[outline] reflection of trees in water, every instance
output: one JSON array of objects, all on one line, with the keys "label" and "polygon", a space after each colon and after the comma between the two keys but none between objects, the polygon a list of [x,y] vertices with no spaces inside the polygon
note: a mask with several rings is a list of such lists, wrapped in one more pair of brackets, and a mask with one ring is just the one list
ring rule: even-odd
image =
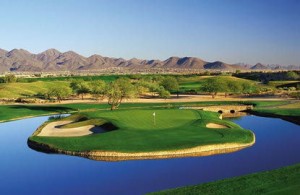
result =
[{"label": "reflection of trees in water", "polygon": [[68,114],[60,114],[58,115],[53,115],[48,118],[49,121],[58,120],[65,118],[70,115]]}]

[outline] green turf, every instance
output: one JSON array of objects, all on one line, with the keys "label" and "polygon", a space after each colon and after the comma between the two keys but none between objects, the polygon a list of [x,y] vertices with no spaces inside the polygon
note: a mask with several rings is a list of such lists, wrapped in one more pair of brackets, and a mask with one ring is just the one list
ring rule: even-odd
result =
[{"label": "green turf", "polygon": [[46,93],[49,88],[55,86],[59,85],[68,86],[70,82],[64,81],[53,81],[49,82],[37,81],[39,82],[27,83],[0,83],[0,89],[1,93],[0,94],[0,98],[11,98],[28,97],[32,97],[39,94],[42,94]]},{"label": "green turf", "polygon": [[153,193],[152,194],[162,195],[167,194],[177,195],[200,194],[212,195],[227,194],[245,194],[249,195],[256,194],[289,194],[293,195],[299,194],[300,190],[300,163],[295,165],[286,167],[275,170],[263,172],[232,178],[217,181],[203,184],[178,188],[159,192]]},{"label": "green turf", "polygon": [[45,81],[47,82],[52,81],[50,82],[57,81],[68,81],[70,82],[72,80],[81,79],[87,81],[102,80],[108,82],[115,80],[120,77],[122,77],[123,76],[115,75],[100,75],[96,76],[74,76],[56,77],[52,77],[34,78],[22,78],[18,79],[18,82],[22,82],[25,83],[30,82]]},{"label": "green turf", "polygon": [[222,79],[224,82],[229,81],[240,82],[244,82],[246,81],[251,83],[256,84],[256,82],[249,80],[235,77],[231,76],[190,76],[188,77],[184,77],[179,80],[179,87],[181,92],[186,92],[190,91],[201,92],[200,87],[201,89],[202,84],[209,78],[217,79],[218,78],[222,78]]},{"label": "green turf", "polygon": [[274,108],[275,106],[279,106],[288,104],[290,102],[286,100],[287,101],[248,101],[247,104],[251,104],[255,106],[257,108],[263,108],[267,107]]},{"label": "green turf", "polygon": [[269,109],[264,109],[260,108],[258,109],[254,109],[254,111],[255,111],[262,114],[272,114],[280,116],[300,116],[300,109],[298,108],[289,108],[283,109],[279,108]]},{"label": "green turf", "polygon": [[[38,142],[47,144],[60,149],[72,151],[85,151],[96,150],[119,151],[129,152],[150,151],[171,150],[187,148],[203,145],[234,142],[235,143],[248,143],[252,141],[253,137],[251,131],[245,130],[230,121],[220,120],[217,113],[192,110],[166,109],[143,109],[139,110],[118,110],[114,111],[102,110],[91,112],[82,113],[92,119],[103,119],[111,123],[119,129],[110,132],[79,137],[60,138],[56,137],[42,137],[34,136],[29,139]],[[231,127],[226,129],[211,129],[204,127],[208,122],[212,122],[225,125]],[[156,120],[154,125],[152,112],[156,112]]]},{"label": "green turf", "polygon": [[53,114],[65,113],[74,112],[75,110],[71,108],[62,106],[63,105],[45,106],[39,106],[19,105],[3,105],[1,106],[0,107],[0,122],[8,121],[17,119],[22,118],[37,116]]},{"label": "green turf", "polygon": [[[104,102],[102,103],[91,103],[67,104],[45,105],[0,105],[0,122],[12,120],[19,118],[44,115],[50,114],[74,112],[81,111],[93,110],[102,109],[109,109],[109,105]],[[178,108],[186,106],[199,106],[222,105],[227,105],[248,104],[252,104],[256,105],[255,110],[259,110],[259,108],[262,113],[264,111],[261,109],[271,106],[285,105],[289,102],[285,101],[232,101],[212,101],[208,102],[197,102],[175,103],[122,103],[119,109],[130,109],[153,108]],[[289,111],[300,116],[298,107],[294,108],[284,109],[287,115]],[[268,109],[267,112],[275,112],[278,108],[274,109]]]},{"label": "green turf", "polygon": [[[109,105],[105,102],[101,103],[85,103],[67,104],[45,105],[23,105],[18,104],[14,105],[0,105],[0,121],[4,121],[13,120],[19,118],[42,115],[51,114],[67,113],[72,112],[92,110],[103,109],[110,109]],[[119,109],[124,109],[157,108],[165,107],[170,108],[178,108],[182,106],[193,106],[216,105],[220,105],[225,103],[220,101],[221,102],[200,102],[178,103],[122,103]],[[238,104],[241,102],[228,102],[228,104]]]},{"label": "green turf", "polygon": [[296,87],[298,83],[299,85],[300,83],[299,81],[298,81],[269,81],[267,85],[275,87]]},{"label": "green turf", "polygon": [[83,77],[77,76],[79,77],[62,77],[40,78],[25,78],[20,80],[24,82],[10,83],[0,83],[0,98],[9,98],[30,97],[34,97],[40,94],[45,94],[48,90],[51,87],[58,86],[56,85],[65,86],[69,86],[72,80],[77,79],[83,79],[88,81],[101,80],[108,82],[112,81],[118,78],[118,76],[101,76]]},{"label": "green turf", "polygon": [[263,115],[264,113],[266,116],[269,115],[280,116],[300,117],[300,104],[297,103],[297,104],[292,101],[260,101],[256,102],[248,102],[256,106],[252,110],[259,114]]}]

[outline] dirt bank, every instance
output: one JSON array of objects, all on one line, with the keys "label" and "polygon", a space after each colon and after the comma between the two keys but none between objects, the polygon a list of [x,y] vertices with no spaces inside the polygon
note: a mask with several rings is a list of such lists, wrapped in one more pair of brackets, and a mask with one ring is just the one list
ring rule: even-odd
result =
[{"label": "dirt bank", "polygon": [[235,143],[215,144],[211,145],[199,146],[191,148],[176,150],[161,151],[145,152],[129,152],[107,151],[85,151],[83,152],[67,151],[55,148],[45,144],[36,142],[29,139],[28,142],[28,146],[33,149],[44,152],[49,153],[57,153],[70,155],[79,156],[95,160],[108,161],[117,161],[130,160],[153,159],[159,159],[172,158],[187,157],[206,156],[218,154],[229,153],[233,152],[252,146],[255,142],[255,136],[253,133],[253,141],[250,143]]}]

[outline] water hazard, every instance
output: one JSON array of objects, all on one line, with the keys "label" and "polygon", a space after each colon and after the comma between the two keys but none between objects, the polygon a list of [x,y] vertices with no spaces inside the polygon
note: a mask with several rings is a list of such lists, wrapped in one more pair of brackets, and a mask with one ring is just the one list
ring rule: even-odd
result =
[{"label": "water hazard", "polygon": [[47,154],[35,151],[31,149],[27,146],[27,139],[39,125],[48,119],[48,117],[39,117],[0,124],[0,149],[1,153],[0,170],[1,175],[0,180],[0,193],[5,194],[20,193],[25,194],[29,193],[38,194],[51,194],[56,193],[63,194],[67,193],[82,194],[139,194],[187,185],[195,184],[266,170],[268,170],[300,162],[300,126],[278,119],[253,116],[246,116],[232,120],[247,129],[251,129],[256,135],[256,144],[249,148],[233,153],[214,156],[187,158],[156,160],[147,160],[116,162],[103,162],[90,160],[78,157],[53,154]]}]

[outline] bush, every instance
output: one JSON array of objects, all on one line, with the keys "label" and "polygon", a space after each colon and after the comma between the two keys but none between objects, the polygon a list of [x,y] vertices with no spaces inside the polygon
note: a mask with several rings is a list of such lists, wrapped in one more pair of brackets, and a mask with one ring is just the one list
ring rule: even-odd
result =
[{"label": "bush", "polygon": [[290,92],[289,97],[297,99],[300,99],[300,92],[293,92],[295,93],[291,93]]},{"label": "bush", "polygon": [[170,98],[170,92],[166,90],[162,87],[161,87],[158,92],[160,98],[164,98],[165,99]]},{"label": "bush", "polygon": [[9,75],[5,75],[4,80],[3,78],[4,83],[13,83],[17,81],[17,80],[16,76],[12,74],[7,74]]}]

